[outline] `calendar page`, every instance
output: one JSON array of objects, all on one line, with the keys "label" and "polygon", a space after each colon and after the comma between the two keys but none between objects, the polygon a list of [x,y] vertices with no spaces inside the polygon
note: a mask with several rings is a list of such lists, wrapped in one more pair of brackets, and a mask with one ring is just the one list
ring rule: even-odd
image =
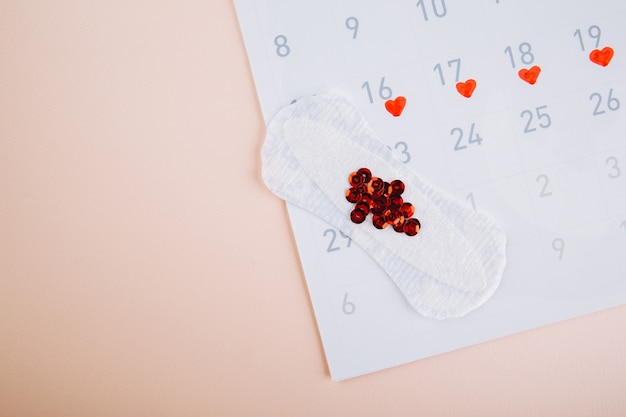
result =
[{"label": "calendar page", "polygon": [[[626,45],[626,3],[620,0],[568,1],[461,0],[327,1],[236,0],[235,2],[265,120],[302,96],[334,91],[347,96],[358,106],[378,135],[410,169],[475,210],[490,214],[505,230],[507,237],[507,266],[498,291],[486,304],[460,319],[438,321],[422,318],[411,308],[391,279],[345,234],[299,208],[289,206],[290,217],[332,379],[339,380],[372,372],[624,303],[626,299]],[[388,109],[385,103],[406,97],[406,105]]]}]

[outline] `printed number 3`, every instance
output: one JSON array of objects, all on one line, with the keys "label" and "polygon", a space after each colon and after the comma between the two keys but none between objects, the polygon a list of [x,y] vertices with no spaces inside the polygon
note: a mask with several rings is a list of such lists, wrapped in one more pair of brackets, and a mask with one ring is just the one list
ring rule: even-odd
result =
[{"label": "printed number 3", "polygon": [[395,144],[394,148],[397,150],[400,148],[400,152],[402,156],[401,161],[401,162],[406,164],[407,163],[411,160],[411,156],[409,152],[408,151],[408,146],[405,141],[400,141]]},{"label": "printed number 3", "polygon": [[621,170],[619,166],[619,162],[617,158],[613,156],[611,156],[606,159],[605,163],[611,165],[611,171],[608,175],[610,179],[615,179],[619,178],[621,174]]}]

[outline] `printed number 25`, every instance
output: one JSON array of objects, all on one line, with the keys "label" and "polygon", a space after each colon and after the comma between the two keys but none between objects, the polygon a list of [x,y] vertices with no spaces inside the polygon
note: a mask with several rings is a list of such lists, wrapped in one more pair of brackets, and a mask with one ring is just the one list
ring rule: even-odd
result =
[{"label": "printed number 25", "polygon": [[537,120],[537,123],[533,123],[534,115],[531,110],[525,110],[521,112],[520,117],[525,119],[525,116],[529,116],[524,129],[524,133],[529,133],[537,131],[537,124],[539,128],[548,129],[551,125],[551,118],[549,114],[545,111],[548,107],[547,105],[543,105],[535,108],[535,112]]}]

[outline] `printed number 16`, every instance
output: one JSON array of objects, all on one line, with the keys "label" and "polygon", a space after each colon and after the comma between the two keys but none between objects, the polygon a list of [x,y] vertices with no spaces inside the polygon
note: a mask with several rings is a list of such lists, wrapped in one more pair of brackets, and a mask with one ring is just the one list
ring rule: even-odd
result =
[{"label": "printed number 16", "polygon": [[[385,77],[382,77],[380,81],[379,92],[378,90],[379,96],[382,100],[387,100],[391,98],[393,94],[392,89],[385,85]],[[361,88],[365,90],[368,96],[370,104],[374,104],[374,101],[370,87],[369,82],[367,81],[362,84]]]}]

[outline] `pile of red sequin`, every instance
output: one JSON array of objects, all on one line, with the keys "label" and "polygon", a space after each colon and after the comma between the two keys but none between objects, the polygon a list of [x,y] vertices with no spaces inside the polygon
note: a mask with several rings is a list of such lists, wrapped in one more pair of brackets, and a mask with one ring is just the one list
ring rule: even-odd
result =
[{"label": "pile of red sequin", "polygon": [[371,171],[366,168],[361,168],[357,171],[350,174],[348,180],[351,187],[346,192],[346,199],[355,206],[350,215],[351,221],[358,224],[363,223],[370,212],[373,216],[372,223],[376,228],[383,229],[389,225],[398,233],[404,233],[410,236],[415,236],[419,231],[421,226],[419,220],[412,218],[415,210],[412,204],[404,201],[401,195],[404,191],[405,187],[403,182],[396,179],[389,183],[377,177],[372,177]]}]

